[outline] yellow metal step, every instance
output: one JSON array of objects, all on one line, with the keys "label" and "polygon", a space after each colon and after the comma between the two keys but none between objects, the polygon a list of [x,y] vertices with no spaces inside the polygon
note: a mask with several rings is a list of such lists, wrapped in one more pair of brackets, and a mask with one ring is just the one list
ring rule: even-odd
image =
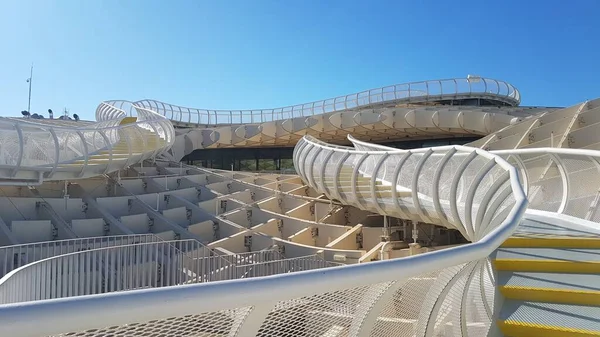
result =
[{"label": "yellow metal step", "polygon": [[600,238],[565,237],[537,237],[533,238],[529,237],[511,237],[504,242],[500,247],[507,248],[579,248],[600,249]]},{"label": "yellow metal step", "polygon": [[[369,185],[359,185],[355,187],[358,192],[369,191],[370,193],[371,188]],[[391,191],[391,186],[376,185],[375,188],[376,191]],[[349,184],[345,185],[341,185],[339,186],[341,191],[351,191],[353,187]]]},{"label": "yellow metal step", "polygon": [[506,271],[546,272],[563,273],[580,273],[585,274],[596,273],[600,273],[600,262],[594,261],[576,261],[554,260],[528,259],[497,259],[493,261],[497,270]]},{"label": "yellow metal step", "polygon": [[497,323],[500,329],[506,337],[530,337],[534,336],[545,337],[595,337],[600,336],[600,331],[567,328],[563,327],[546,325],[535,323],[523,322],[508,320],[499,320]]},{"label": "yellow metal step", "polygon": [[500,286],[499,288],[501,292],[506,298],[524,301],[554,303],[580,305],[587,305],[600,306],[600,291],[567,289],[556,289],[518,286]]},{"label": "yellow metal step", "polygon": [[[349,177],[339,177],[336,182],[350,184],[351,182],[351,178]],[[370,184],[371,179],[360,176],[358,176],[356,181],[360,183],[361,182],[367,183]],[[325,177],[325,182],[332,183],[337,180],[331,177]],[[380,181],[375,181],[375,185],[381,185],[384,184]],[[321,180],[317,177],[316,178],[316,182],[317,181]]]},{"label": "yellow metal step", "polygon": [[125,117],[120,123],[120,125],[131,124],[135,123],[137,121],[137,117]]},{"label": "yellow metal step", "polygon": [[[379,191],[381,192],[376,192],[375,195],[376,198],[391,198],[392,196],[392,192],[390,191]],[[357,192],[357,195],[362,197],[363,198],[367,199],[368,198],[372,198],[372,194],[371,192],[364,191],[362,192]]]},{"label": "yellow metal step", "polygon": [[[106,154],[101,154],[93,155],[89,156],[89,159],[99,159],[110,158],[110,156],[107,152]],[[129,155],[128,151],[127,153],[113,153],[113,158],[118,157],[128,157]]]}]

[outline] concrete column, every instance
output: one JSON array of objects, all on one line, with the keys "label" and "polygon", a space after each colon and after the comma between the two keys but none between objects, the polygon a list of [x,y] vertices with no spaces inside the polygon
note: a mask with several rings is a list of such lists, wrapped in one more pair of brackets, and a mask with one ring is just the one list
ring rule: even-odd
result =
[{"label": "concrete column", "polygon": [[281,162],[280,158],[276,158],[275,160],[274,158],[275,163],[275,167],[277,171],[280,171],[281,169]]},{"label": "concrete column", "polygon": [[421,248],[420,244],[416,243],[410,243],[409,246],[409,251],[411,256],[419,254],[419,249]]}]

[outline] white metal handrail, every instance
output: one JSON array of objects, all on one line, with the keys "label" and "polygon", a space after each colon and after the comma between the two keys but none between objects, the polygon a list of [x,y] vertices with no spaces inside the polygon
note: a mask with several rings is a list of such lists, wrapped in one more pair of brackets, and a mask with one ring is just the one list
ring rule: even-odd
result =
[{"label": "white metal handrail", "polygon": [[69,297],[153,287],[159,287],[215,281],[257,277],[338,266],[343,264],[326,261],[315,255],[286,259],[275,250],[229,255],[214,255],[212,251],[195,240],[164,241],[153,235],[140,235],[105,237],[65,240],[51,247],[51,241],[40,245],[27,245],[23,248],[9,247],[0,253],[19,251],[30,259],[0,278],[0,304]]},{"label": "white metal handrail", "polygon": [[106,236],[98,237],[80,238],[31,243],[7,246],[0,247],[0,278],[15,269],[36,261],[81,250],[87,250],[113,246],[126,245],[147,242],[157,242],[164,241],[154,234],[135,234],[131,235]]},{"label": "white metal handrail", "polygon": [[295,272],[333,267],[337,266],[341,266],[344,264],[324,260],[317,255],[310,255],[286,259],[282,257],[278,259],[266,259],[263,261],[254,261],[247,263],[240,263],[235,266],[237,276],[240,278],[245,278],[260,277]]},{"label": "white metal handrail", "polygon": [[[155,111],[173,121],[192,124],[213,125],[232,124],[261,123],[297,117],[311,116],[331,112],[359,108],[381,103],[437,101],[447,99],[472,98],[489,98],[503,102],[510,105],[516,106],[520,103],[521,97],[519,91],[509,83],[498,80],[483,78],[456,78],[452,79],[434,80],[400,84],[374,89],[329,99],[292,106],[272,109],[238,110],[215,110],[188,108],[153,100],[142,100],[134,103]],[[120,108],[127,108],[131,106],[130,102],[116,101],[106,101]]]},{"label": "white metal handrail", "polygon": [[[510,209],[511,182],[509,171],[514,168],[499,157],[482,150],[460,146],[448,146],[410,150],[386,149],[388,150],[346,150],[335,147],[331,147],[309,136],[305,136],[295,148],[294,159],[299,175],[311,186],[329,197],[360,208],[382,214],[440,225],[458,230],[469,240],[483,236],[500,223],[481,225],[486,220],[492,220],[481,216],[485,213],[491,217],[499,206],[503,213]],[[391,196],[382,198],[377,183],[382,183],[391,192]],[[346,183],[340,185],[336,177],[345,174]],[[357,147],[360,142],[349,137]]]},{"label": "white metal handrail", "polygon": [[91,249],[87,249],[50,257],[22,266],[12,271],[0,279],[0,304],[70,297],[153,287],[161,287],[184,284],[233,279],[236,271],[231,263],[219,256],[213,256],[210,250],[196,240],[179,240],[173,241],[142,242]]},{"label": "white metal handrail", "polygon": [[[592,150],[563,148],[533,148],[531,149],[515,149],[491,151],[491,153],[500,157],[516,168],[529,201],[528,209],[547,211],[570,216],[586,220],[600,221],[600,213],[595,212],[600,204],[600,181],[596,178],[600,173],[600,152]],[[397,151],[397,149],[381,145],[367,143],[348,137],[356,148],[375,151]]]},{"label": "white metal handrail", "polygon": [[535,149],[524,149],[493,151],[493,153],[503,158],[516,167],[524,183],[529,201],[529,208],[562,214],[586,220],[600,221],[600,214],[596,211],[600,205],[600,182],[597,178],[600,173],[600,152],[592,150],[560,148],[537,148]]}]

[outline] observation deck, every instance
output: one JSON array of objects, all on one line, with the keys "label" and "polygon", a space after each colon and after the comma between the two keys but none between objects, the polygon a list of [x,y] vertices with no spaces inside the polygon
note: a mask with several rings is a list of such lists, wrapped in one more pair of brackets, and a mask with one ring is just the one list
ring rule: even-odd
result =
[{"label": "observation deck", "polygon": [[[242,148],[293,147],[305,134],[334,143],[346,143],[345,134],[351,132],[357,139],[374,142],[387,142],[403,139],[429,139],[478,135],[483,136],[495,131],[521,118],[540,112],[538,108],[519,108],[521,96],[518,90],[507,82],[474,76],[470,77],[408,83],[389,86],[324,100],[274,109],[234,110],[218,110],[187,108],[153,100],[142,100],[134,103],[163,115],[177,127],[177,136],[170,152],[173,159],[179,160],[195,150],[213,148]],[[122,101],[108,101],[112,106],[121,107]]]},{"label": "observation deck", "polygon": [[136,102],[136,104],[161,114],[178,126],[197,127],[195,126],[212,127],[228,125],[257,124],[290,119],[298,117],[307,117],[341,111],[364,109],[381,106],[401,104],[411,104],[420,105],[424,103],[440,104],[473,100],[484,100],[488,101],[487,105],[500,106],[518,106],[521,100],[521,96],[518,90],[510,84],[503,81],[477,77],[413,82],[388,86],[323,100],[279,108],[243,110],[217,110],[188,108],[153,100],[143,100]]}]

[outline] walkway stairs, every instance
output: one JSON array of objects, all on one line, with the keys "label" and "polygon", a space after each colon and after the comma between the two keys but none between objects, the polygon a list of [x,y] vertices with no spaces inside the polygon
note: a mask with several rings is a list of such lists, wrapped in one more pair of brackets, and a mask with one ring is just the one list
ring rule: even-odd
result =
[{"label": "walkway stairs", "polygon": [[1,119],[0,124],[10,123],[17,131],[5,135],[6,146],[0,148],[0,184],[5,185],[39,185],[46,181],[56,181],[86,178],[110,173],[130,166],[141,161],[154,158],[164,153],[172,144],[174,133],[172,125],[161,116],[149,111],[141,111],[137,117],[125,117],[122,111],[109,106],[115,113],[105,116],[97,114],[98,122],[82,122],[76,125],[71,121],[46,120],[27,121],[8,118]]},{"label": "walkway stairs", "polygon": [[497,251],[493,258],[498,274],[498,286],[504,300],[497,323],[503,334],[508,337],[542,336],[555,337],[567,337],[600,336],[600,236],[594,233],[558,225],[524,219],[522,226],[532,228],[535,232],[526,234],[522,232],[507,240]]},{"label": "walkway stairs", "polygon": [[[120,130],[120,140],[112,146],[112,162],[116,163],[121,161],[126,162],[130,156],[137,156],[141,155],[145,152],[160,148],[166,145],[166,140],[158,137],[153,131],[139,127]],[[107,149],[89,156],[88,165],[104,165],[111,160],[111,151]],[[121,125],[136,123],[136,117],[126,117],[121,121]],[[85,163],[84,158],[65,165],[66,166],[79,166]],[[129,144],[127,142],[128,139],[133,141]]]},{"label": "walkway stairs", "polygon": [[[339,184],[339,192],[348,195],[352,194],[352,186],[353,168],[346,166],[341,166],[339,175],[337,177],[337,181]],[[356,191],[358,198],[368,199],[372,197],[372,193],[370,187],[371,177],[365,175],[360,172],[357,172],[356,180],[357,182]],[[380,181],[375,181],[375,194],[376,198],[391,198],[393,186],[389,185],[390,184],[385,185]],[[397,188],[397,196],[411,196],[411,190],[404,188]],[[325,184],[332,184],[335,178],[331,177],[325,177]]]}]

